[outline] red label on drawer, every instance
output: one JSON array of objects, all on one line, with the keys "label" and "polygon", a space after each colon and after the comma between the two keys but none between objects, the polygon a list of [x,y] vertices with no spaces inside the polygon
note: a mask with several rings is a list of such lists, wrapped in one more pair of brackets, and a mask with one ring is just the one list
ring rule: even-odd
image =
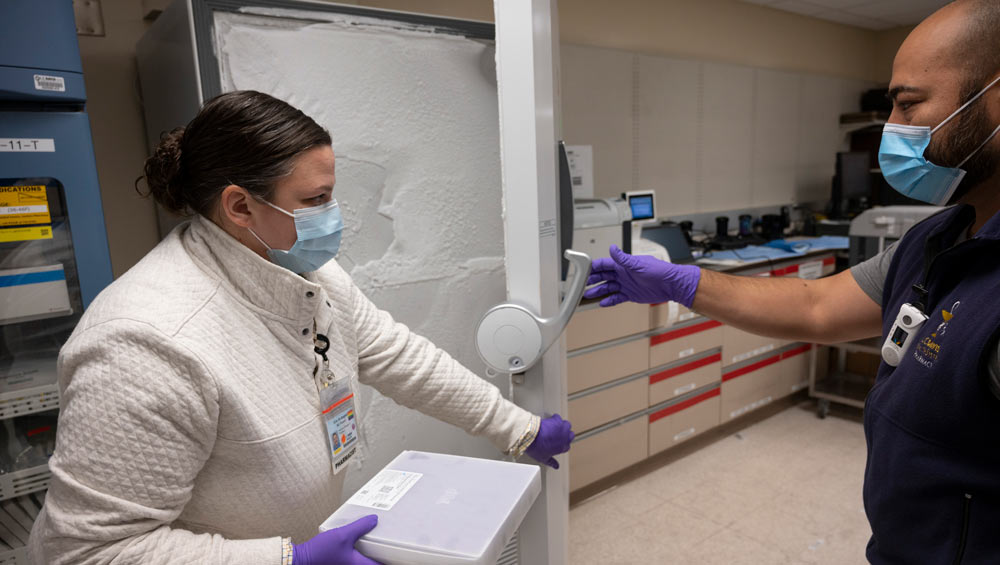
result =
[{"label": "red label on drawer", "polygon": [[781,355],[776,355],[741,368],[728,373],[723,374],[722,379],[723,382],[734,379],[780,361],[782,357]]},{"label": "red label on drawer", "polygon": [[649,416],[649,422],[652,423],[709,399],[720,395],[720,388],[715,388],[710,391],[679,403],[668,407]]},{"label": "red label on drawer", "polygon": [[780,277],[784,276],[788,274],[797,273],[799,270],[799,264],[783,267],[785,268],[776,269],[771,272],[773,277]]},{"label": "red label on drawer", "polygon": [[722,326],[721,322],[711,320],[664,333],[650,338],[650,346],[654,346],[662,343],[711,329]]},{"label": "red label on drawer", "polygon": [[[800,264],[796,264],[784,268],[776,269],[770,272],[773,276],[778,277],[799,272],[800,268]],[[836,260],[834,257],[827,257],[822,260],[822,265],[826,266],[835,264]]]},{"label": "red label on drawer", "polygon": [[689,372],[694,370],[714,363],[721,362],[721,353],[719,353],[705,358],[682,365],[678,367],[654,374],[650,376],[650,384],[654,384],[681,374]]},{"label": "red label on drawer", "polygon": [[781,353],[781,359],[785,359],[796,356],[803,353],[807,352],[813,348],[812,344],[805,344],[801,346]]}]

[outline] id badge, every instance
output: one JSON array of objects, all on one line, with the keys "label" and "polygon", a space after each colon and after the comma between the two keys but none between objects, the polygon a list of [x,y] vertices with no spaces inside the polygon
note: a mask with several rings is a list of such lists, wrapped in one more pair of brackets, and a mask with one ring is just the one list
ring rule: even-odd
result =
[{"label": "id badge", "polygon": [[326,438],[332,457],[333,469],[335,474],[339,473],[359,453],[361,432],[355,405],[355,398],[351,385],[351,378],[340,378],[321,389],[320,394]]}]

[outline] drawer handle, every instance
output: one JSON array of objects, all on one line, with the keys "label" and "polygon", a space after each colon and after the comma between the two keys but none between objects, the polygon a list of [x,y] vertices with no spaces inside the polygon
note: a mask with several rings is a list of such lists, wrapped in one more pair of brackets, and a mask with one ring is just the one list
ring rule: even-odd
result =
[{"label": "drawer handle", "polygon": [[695,434],[696,429],[693,427],[676,434],[673,438],[675,442],[689,437]]},{"label": "drawer handle", "polygon": [[696,383],[689,383],[689,384],[679,387],[674,391],[674,396],[679,395],[690,391],[696,389]]}]

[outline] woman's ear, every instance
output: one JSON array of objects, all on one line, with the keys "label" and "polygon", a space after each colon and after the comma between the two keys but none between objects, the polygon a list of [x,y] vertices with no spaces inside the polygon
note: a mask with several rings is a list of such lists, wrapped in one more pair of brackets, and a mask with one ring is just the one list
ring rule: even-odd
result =
[{"label": "woman's ear", "polygon": [[220,215],[237,226],[244,228],[249,228],[252,224],[252,216],[253,214],[250,203],[251,198],[247,192],[241,187],[231,184],[224,188],[220,196],[219,204],[220,210]]}]

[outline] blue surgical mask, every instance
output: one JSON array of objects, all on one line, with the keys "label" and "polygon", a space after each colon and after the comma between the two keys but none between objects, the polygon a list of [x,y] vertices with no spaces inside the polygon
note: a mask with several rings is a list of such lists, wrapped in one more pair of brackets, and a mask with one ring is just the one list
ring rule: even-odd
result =
[{"label": "blue surgical mask", "polygon": [[1000,81],[998,77],[933,129],[926,126],[913,126],[889,123],[884,126],[879,154],[879,162],[882,173],[888,183],[897,191],[910,198],[937,205],[947,204],[967,172],[960,168],[984,147],[1000,130],[1000,126],[969,155],[955,167],[944,167],[928,162],[924,155],[934,133],[963,111],[993,86]]},{"label": "blue surgical mask", "polygon": [[274,263],[296,273],[314,272],[335,257],[339,250],[343,222],[340,209],[336,199],[322,205],[299,209],[289,212],[269,202],[264,203],[289,216],[294,218],[297,236],[295,243],[289,250],[273,249],[251,229],[250,233],[267,248],[268,257]]}]

